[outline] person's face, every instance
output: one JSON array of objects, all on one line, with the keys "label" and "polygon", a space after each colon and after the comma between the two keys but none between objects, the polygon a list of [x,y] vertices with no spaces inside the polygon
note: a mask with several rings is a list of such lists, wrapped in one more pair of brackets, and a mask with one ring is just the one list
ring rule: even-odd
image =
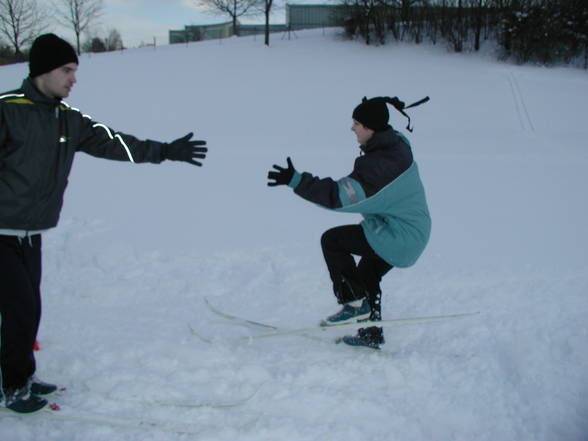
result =
[{"label": "person's face", "polygon": [[353,120],[353,124],[351,130],[356,134],[357,140],[360,145],[365,145],[374,134],[374,130],[370,129],[366,127],[362,124],[355,120]]},{"label": "person's face", "polygon": [[54,98],[63,98],[68,97],[76,81],[76,73],[78,66],[75,62],[71,62],[44,74],[40,75],[35,78],[35,83],[40,91],[47,96]]}]

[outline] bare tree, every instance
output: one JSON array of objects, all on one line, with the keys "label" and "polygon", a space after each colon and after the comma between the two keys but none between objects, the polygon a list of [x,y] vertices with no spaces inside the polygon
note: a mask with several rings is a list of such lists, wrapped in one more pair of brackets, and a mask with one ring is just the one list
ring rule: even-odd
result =
[{"label": "bare tree", "polygon": [[80,36],[88,27],[92,22],[101,16],[103,7],[103,0],[54,0],[56,4],[56,16],[58,21],[66,27],[71,27],[76,36],[76,48],[79,55],[81,53],[80,46]]},{"label": "bare tree", "polygon": [[36,0],[0,0],[0,34],[4,36],[12,47],[17,59],[22,58],[21,47],[32,41],[34,38],[46,28],[45,21],[45,15],[38,5]]},{"label": "bare tree", "polygon": [[124,46],[121,35],[117,29],[111,29],[108,36],[105,41],[106,49],[109,51],[121,50],[124,49]]},{"label": "bare tree", "polygon": [[220,12],[224,14],[228,14],[231,18],[233,25],[233,31],[235,35],[239,35],[238,22],[238,18],[244,16],[249,15],[252,11],[253,7],[257,4],[258,0],[196,0],[196,4],[204,8],[210,12]]}]

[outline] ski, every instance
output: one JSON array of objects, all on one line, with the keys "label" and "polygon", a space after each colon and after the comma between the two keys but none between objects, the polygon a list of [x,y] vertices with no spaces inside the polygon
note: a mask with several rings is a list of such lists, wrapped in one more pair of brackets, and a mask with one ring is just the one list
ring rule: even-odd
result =
[{"label": "ski", "polygon": [[260,328],[271,329],[275,331],[279,330],[279,328],[275,326],[255,321],[250,320],[245,318],[234,315],[229,314],[219,310],[213,306],[212,306],[207,297],[204,297],[204,301],[209,310],[215,314],[221,317],[240,324],[253,326]]},{"label": "ski", "polygon": [[223,312],[219,310],[210,304],[209,300],[205,296],[204,300],[208,308],[217,315],[232,321],[257,328],[272,329],[272,332],[251,336],[242,337],[242,339],[261,339],[289,335],[315,333],[332,329],[357,329],[372,326],[391,326],[410,323],[421,323],[438,321],[461,318],[477,315],[480,312],[473,312],[431,316],[392,319],[377,321],[366,321],[326,326],[317,326],[295,329],[285,329],[252,320]]},{"label": "ski", "polygon": [[147,419],[142,417],[137,419],[131,418],[121,419],[99,414],[89,414],[73,411],[65,411],[57,412],[49,410],[50,411],[43,411],[42,415],[45,415],[52,419],[56,419],[65,421],[105,426],[138,430],[154,430],[167,433],[196,435],[199,434],[195,429],[192,429],[188,426],[184,427],[176,426],[168,421],[152,419]]},{"label": "ski", "polygon": [[304,328],[285,330],[279,330],[269,333],[243,337],[243,339],[260,339],[299,334],[315,333],[335,329],[357,329],[372,326],[377,326],[382,327],[393,326],[402,324],[430,322],[461,318],[477,315],[480,312],[473,312],[471,313],[463,313],[443,315],[405,318],[401,318],[376,321],[365,321],[332,325],[328,326],[317,326]]},{"label": "ski", "polygon": [[[204,298],[205,303],[209,310],[218,316],[228,320],[232,322],[252,328],[257,329],[271,330],[275,332],[283,331],[283,328],[256,321],[250,320],[246,318],[226,313],[214,307],[209,301],[207,297]],[[212,340],[206,338],[197,333],[191,325],[190,328],[191,332],[204,342],[212,343]],[[314,340],[323,340],[322,338],[310,335],[304,335],[304,337]]]},{"label": "ski", "polygon": [[63,410],[60,406],[55,403],[51,403],[50,405],[36,412],[28,414],[17,413],[5,408],[0,409],[0,418],[8,417],[26,421],[38,419],[56,420],[70,422],[89,424],[114,428],[118,428],[138,430],[154,430],[169,433],[180,434],[199,435],[199,432],[189,426],[181,427],[167,421],[153,419],[141,418],[136,419],[132,418],[123,419],[95,413],[90,413],[68,410]]},{"label": "ski", "polygon": [[235,399],[234,401],[216,402],[178,402],[154,400],[130,399],[112,399],[118,402],[122,402],[132,404],[161,407],[172,407],[190,409],[207,408],[216,409],[231,408],[240,406],[251,400],[257,393],[261,387],[260,387],[249,395],[239,399]]},{"label": "ski", "polygon": [[[97,413],[82,412],[62,407],[53,401],[39,411],[27,414],[18,413],[6,408],[0,408],[0,418],[7,417],[21,420],[38,419],[38,418],[59,420],[67,422],[72,422],[119,428],[139,430],[154,430],[168,433],[196,435],[200,434],[192,426],[173,422],[142,417],[138,418],[127,418],[123,419]],[[198,403],[132,399],[112,399],[118,402],[124,402],[141,406],[166,407],[189,409],[199,409],[203,408],[220,409],[231,408],[241,406],[253,398],[261,387],[260,387],[251,394],[241,399],[217,403],[213,402],[202,402]]]}]

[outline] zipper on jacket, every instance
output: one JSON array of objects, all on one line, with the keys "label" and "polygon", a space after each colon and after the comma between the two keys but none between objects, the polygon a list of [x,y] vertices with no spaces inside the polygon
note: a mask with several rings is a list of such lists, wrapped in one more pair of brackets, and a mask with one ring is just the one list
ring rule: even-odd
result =
[{"label": "zipper on jacket", "polygon": [[58,130],[58,138],[57,140],[58,146],[63,143],[67,142],[66,131],[66,123],[65,118],[63,114],[63,111],[58,104],[55,109],[55,115],[58,122],[57,124]]}]

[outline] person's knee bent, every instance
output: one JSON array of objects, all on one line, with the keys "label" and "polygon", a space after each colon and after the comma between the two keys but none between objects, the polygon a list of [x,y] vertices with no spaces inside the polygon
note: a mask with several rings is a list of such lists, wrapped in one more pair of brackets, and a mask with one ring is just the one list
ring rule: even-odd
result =
[{"label": "person's knee bent", "polygon": [[335,248],[338,241],[336,228],[331,228],[323,233],[321,237],[321,245],[323,249],[329,249],[331,250]]}]

